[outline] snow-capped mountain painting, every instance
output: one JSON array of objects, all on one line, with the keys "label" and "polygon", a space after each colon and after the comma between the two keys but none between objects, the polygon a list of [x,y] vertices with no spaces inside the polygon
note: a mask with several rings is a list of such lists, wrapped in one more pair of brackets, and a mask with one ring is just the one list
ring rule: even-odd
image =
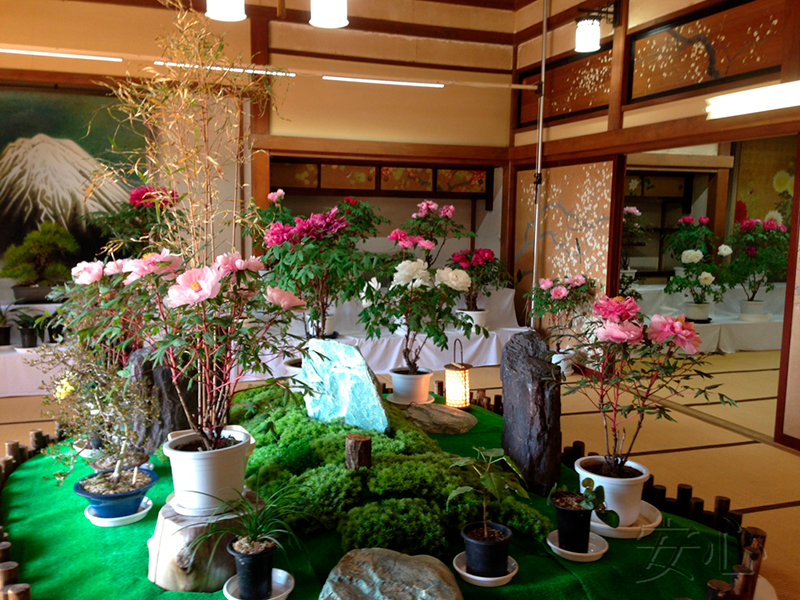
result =
[{"label": "snow-capped mountain painting", "polygon": [[131,134],[117,135],[116,123],[105,110],[110,101],[107,97],[94,95],[40,92],[0,91],[0,256],[9,245],[21,242],[25,234],[47,221],[59,223],[75,235],[88,254],[96,252],[102,241],[97,239],[97,232],[88,231],[82,216],[98,210],[107,211],[128,200],[128,189],[122,185],[106,183],[86,201],[85,192],[93,172],[100,167],[99,157],[109,160],[112,141],[126,151],[141,145],[141,138]]}]

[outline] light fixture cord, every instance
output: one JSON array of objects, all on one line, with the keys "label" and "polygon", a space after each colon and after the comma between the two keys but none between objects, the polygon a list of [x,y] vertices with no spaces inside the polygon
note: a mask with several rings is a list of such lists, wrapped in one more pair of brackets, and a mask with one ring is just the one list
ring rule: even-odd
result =
[{"label": "light fixture cord", "polygon": [[[538,279],[540,207],[540,190],[542,182],[543,131],[546,60],[546,47],[548,28],[548,0],[544,0],[543,4],[541,73],[538,103],[537,144],[537,153],[534,198],[533,256],[531,289],[535,289]],[[530,326],[534,328],[535,320],[533,306],[531,306],[530,317]],[[533,296],[530,301],[533,302]]]}]

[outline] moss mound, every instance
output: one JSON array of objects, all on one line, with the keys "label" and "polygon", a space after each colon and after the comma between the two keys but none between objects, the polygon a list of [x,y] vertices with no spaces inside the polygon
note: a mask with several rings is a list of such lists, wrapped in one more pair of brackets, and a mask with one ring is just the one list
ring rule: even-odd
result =
[{"label": "moss mound", "polygon": [[[424,553],[442,556],[449,540],[457,539],[459,529],[469,522],[481,519],[482,506],[478,499],[469,494],[460,496],[448,505],[447,499],[451,491],[462,485],[478,485],[477,475],[463,469],[451,468],[452,455],[442,452],[437,443],[414,424],[394,405],[384,403],[390,426],[389,432],[365,431],[338,421],[325,423],[308,418],[301,398],[288,396],[282,390],[272,387],[260,387],[237,393],[230,420],[242,425],[256,438],[257,446],[248,464],[246,485],[266,497],[287,484],[295,488],[307,515],[291,522],[297,533],[310,533],[319,529],[338,530],[342,537],[343,550],[368,547],[383,547],[410,554]],[[490,510],[502,522],[522,533],[540,538],[550,530],[549,522],[528,505],[509,496],[501,502],[494,502]],[[344,468],[345,435],[357,432],[372,436],[373,467],[369,470],[352,471]]]}]

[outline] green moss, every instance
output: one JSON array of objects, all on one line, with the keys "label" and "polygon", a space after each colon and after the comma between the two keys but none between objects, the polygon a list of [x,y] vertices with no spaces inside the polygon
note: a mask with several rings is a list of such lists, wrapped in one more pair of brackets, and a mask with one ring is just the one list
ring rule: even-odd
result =
[{"label": "green moss", "polygon": [[381,547],[412,555],[421,553],[441,556],[446,548],[445,530],[442,524],[442,515],[439,506],[434,502],[418,498],[404,498],[382,500],[351,509],[339,528],[342,538],[342,548],[346,552],[352,549]]}]

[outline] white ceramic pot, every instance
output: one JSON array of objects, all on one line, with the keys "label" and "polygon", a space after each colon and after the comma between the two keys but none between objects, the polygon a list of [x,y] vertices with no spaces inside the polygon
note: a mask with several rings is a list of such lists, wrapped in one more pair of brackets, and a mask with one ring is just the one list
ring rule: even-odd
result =
[{"label": "white ceramic pot", "polygon": [[711,304],[709,303],[698,303],[686,302],[686,311],[685,315],[687,319],[691,321],[705,321],[709,319]]},{"label": "white ceramic pot", "polygon": [[628,268],[630,269],[621,269],[620,272],[620,276],[623,277],[635,278],[637,271],[637,269],[632,269]]},{"label": "white ceramic pot", "polygon": [[[586,464],[601,463],[604,457],[591,456],[578,459],[575,463],[575,468],[581,482],[588,477],[594,482],[594,487],[603,485],[605,496],[605,503],[608,509],[616,511],[620,518],[620,526],[624,527],[631,526],[639,518],[643,487],[650,475],[649,470],[642,465],[628,460],[625,464],[638,470],[643,474],[637,477],[624,479],[598,475],[589,471],[584,468]],[[585,489],[581,483],[581,492]]]},{"label": "white ceramic pot", "polygon": [[[249,441],[247,445],[246,458],[247,460],[252,454],[256,447],[256,441],[245,428],[239,425],[229,424],[224,427],[224,431],[231,431],[245,433],[249,435]],[[167,440],[171,440],[181,436],[193,433],[193,429],[185,429],[171,432],[167,434]]]},{"label": "white ceramic pot", "polygon": [[288,376],[295,377],[301,372],[302,368],[302,358],[293,358],[291,359],[286,359],[283,363],[284,370]]},{"label": "white ceramic pot", "polygon": [[572,351],[566,351],[564,352],[556,352],[551,359],[552,364],[557,365],[561,370],[564,375],[571,375],[574,371],[572,365]]},{"label": "white ceramic pot", "polygon": [[240,442],[230,447],[208,451],[180,451],[179,446],[199,440],[199,436],[195,432],[169,439],[164,445],[164,451],[170,460],[175,496],[172,506],[178,513],[190,516],[210,515],[224,500],[234,500],[243,491],[247,454],[252,438],[245,430],[237,427],[234,431],[226,427],[225,436],[233,438]]},{"label": "white ceramic pot", "polygon": [[685,268],[681,266],[677,266],[675,267],[674,268],[674,275],[677,277],[681,277],[682,279],[685,275]]},{"label": "white ceramic pot", "polygon": [[765,322],[770,320],[771,315],[764,312],[764,301],[760,300],[751,301],[747,300],[741,300],[739,319],[743,321],[754,322]]},{"label": "white ceramic pot", "polygon": [[432,370],[420,369],[419,372],[413,375],[408,374],[406,368],[390,369],[393,390],[392,397],[392,401],[398,404],[402,404],[423,403],[427,401],[429,396],[430,382],[433,374]]},{"label": "white ceramic pot", "polygon": [[486,329],[486,322],[488,317],[488,313],[486,310],[482,309],[475,311],[471,311],[463,309],[458,309],[457,312],[472,320],[475,325]]}]

